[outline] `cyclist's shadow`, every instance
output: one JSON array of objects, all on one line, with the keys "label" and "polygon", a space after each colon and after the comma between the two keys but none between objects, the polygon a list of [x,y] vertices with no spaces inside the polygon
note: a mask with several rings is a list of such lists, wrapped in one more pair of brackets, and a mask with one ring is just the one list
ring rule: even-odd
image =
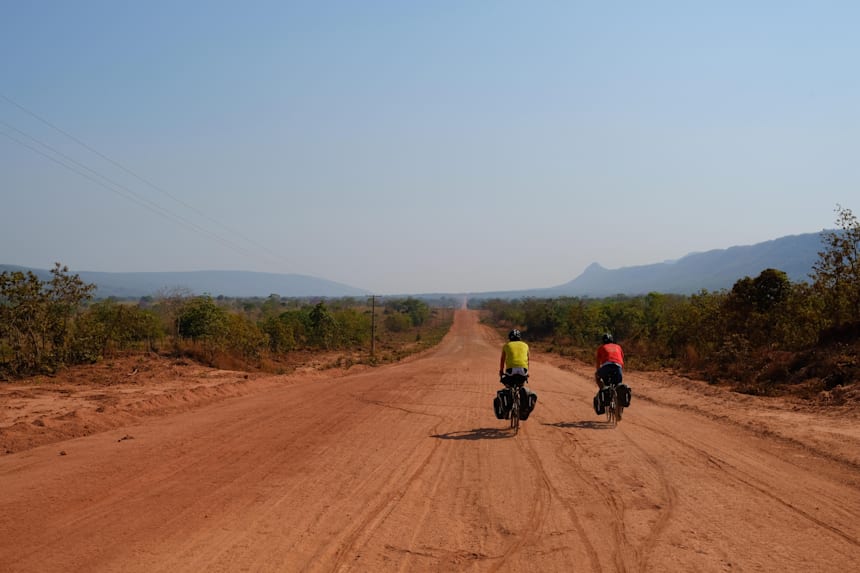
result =
[{"label": "cyclist's shadow", "polygon": [[474,440],[493,439],[510,438],[510,431],[506,429],[492,428],[477,428],[472,430],[449,432],[450,433],[432,435],[433,438],[448,440]]},{"label": "cyclist's shadow", "polygon": [[568,422],[546,423],[544,425],[562,428],[573,428],[582,429],[601,430],[614,428],[614,426],[605,421],[578,421],[576,422]]}]

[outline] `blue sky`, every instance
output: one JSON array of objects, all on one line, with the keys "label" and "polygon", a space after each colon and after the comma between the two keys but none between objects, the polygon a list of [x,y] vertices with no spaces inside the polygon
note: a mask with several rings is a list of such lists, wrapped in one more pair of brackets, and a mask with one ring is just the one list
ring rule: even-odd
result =
[{"label": "blue sky", "polygon": [[836,204],[859,211],[860,97],[858,3],[818,1],[394,2],[0,1],[0,263],[48,268],[57,260],[78,271],[249,270],[318,276],[385,294],[502,290],[555,286],[575,278],[593,261],[610,268],[659,262],[700,251],[759,242],[834,226]]}]

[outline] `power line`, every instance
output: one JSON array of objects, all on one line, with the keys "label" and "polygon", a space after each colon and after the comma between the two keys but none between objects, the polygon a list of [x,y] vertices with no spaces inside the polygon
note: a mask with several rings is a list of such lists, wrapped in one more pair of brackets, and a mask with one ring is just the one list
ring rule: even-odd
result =
[{"label": "power line", "polygon": [[[159,214],[170,217],[174,217],[192,226],[196,226],[185,219],[174,215],[156,203],[142,197],[127,187],[110,179],[42,141],[0,119],[0,124],[37,144],[45,149],[95,176],[104,181],[102,182],[96,181],[89,176],[86,177],[115,192],[117,190],[102,183],[121,189],[131,195],[141,204],[146,204],[154,209]],[[83,176],[81,172],[68,166],[61,161],[8,134],[4,133],[8,138],[25,147]],[[203,230],[197,227],[193,230]]]},{"label": "power line", "polygon": [[[1,98],[42,123],[60,133],[87,150],[151,188],[169,197],[181,205],[236,236],[262,250],[281,263],[291,267],[290,262],[264,245],[248,237],[226,225],[212,218],[199,209],[107,156],[86,143],[0,92]],[[208,230],[202,228],[148,199],[142,198],[137,194],[126,187],[114,182],[92,169],[65,155],[48,145],[12,126],[5,122],[0,121],[3,124],[78,166],[115,185],[138,198],[137,202],[144,201],[154,206],[155,211],[163,216],[184,222],[185,226],[191,226],[195,231],[210,235],[223,243],[230,245],[229,241]],[[3,134],[14,141],[83,176],[79,171],[72,169],[60,162],[19,141],[8,134]],[[235,245],[231,245],[246,254],[257,254]],[[106,185],[87,177],[104,187]]]},{"label": "power line", "polygon": [[[73,172],[114,193],[139,205],[167,219],[186,227],[193,231],[207,235],[224,245],[252,257],[254,253],[232,242],[173,213],[153,202],[140,196],[132,191],[55,150],[51,147],[26,134],[24,135],[67,160],[81,167],[80,169],[70,165],[15,137],[4,131],[0,132],[12,141]],[[19,133],[24,133],[1,120],[0,123]],[[95,174],[95,177],[87,173],[83,170],[89,171]]]}]

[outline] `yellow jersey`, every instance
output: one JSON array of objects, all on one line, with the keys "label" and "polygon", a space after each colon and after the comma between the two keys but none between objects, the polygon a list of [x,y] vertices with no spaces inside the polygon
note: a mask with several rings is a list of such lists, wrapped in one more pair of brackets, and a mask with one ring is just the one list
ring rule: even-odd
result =
[{"label": "yellow jersey", "polygon": [[529,354],[529,348],[527,344],[521,341],[510,341],[504,345],[503,350],[505,354],[505,368],[516,368],[514,367],[528,368],[529,364],[528,360]]}]

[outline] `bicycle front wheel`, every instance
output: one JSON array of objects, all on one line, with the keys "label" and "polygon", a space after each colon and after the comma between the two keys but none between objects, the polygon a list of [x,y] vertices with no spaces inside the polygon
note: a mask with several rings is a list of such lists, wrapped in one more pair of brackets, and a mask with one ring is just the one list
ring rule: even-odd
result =
[{"label": "bicycle front wheel", "polygon": [[512,405],[510,417],[510,426],[514,431],[515,434],[518,430],[520,420],[519,417],[519,409],[520,405],[519,400],[518,393],[512,390]]}]

